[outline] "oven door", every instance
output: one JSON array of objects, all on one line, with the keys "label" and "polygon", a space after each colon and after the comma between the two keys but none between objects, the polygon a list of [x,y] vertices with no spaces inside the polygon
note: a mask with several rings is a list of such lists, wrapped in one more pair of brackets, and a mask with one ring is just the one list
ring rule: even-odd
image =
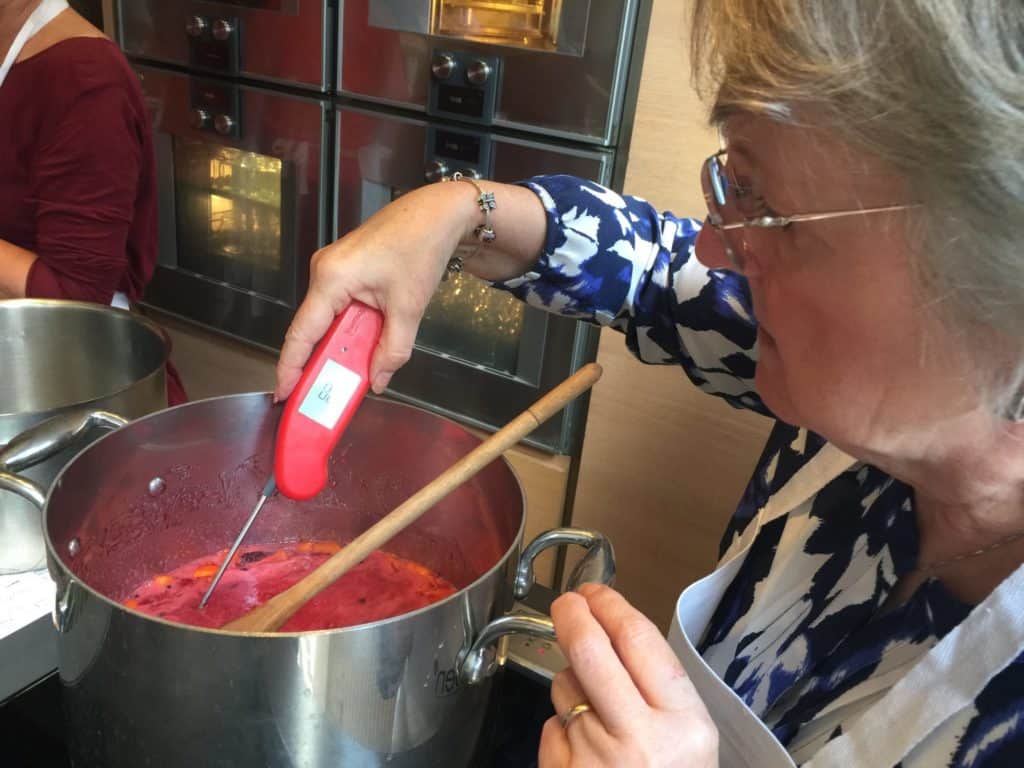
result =
[{"label": "oven door", "polygon": [[122,48],[129,55],[154,61],[170,63],[220,74],[235,74],[326,91],[332,87],[333,67],[327,35],[333,36],[336,22],[327,0],[220,0],[216,2],[195,0],[119,0],[118,5],[119,32]]},{"label": "oven door", "polygon": [[[475,426],[492,429],[502,426],[596,354],[597,331],[592,326],[536,310],[468,275],[459,275],[441,284],[423,319],[412,358],[393,378],[390,391],[394,395]],[[416,119],[393,116],[349,107],[338,110],[337,232],[340,236],[358,226],[376,211],[405,192],[424,184],[427,179],[458,170],[505,182],[545,173],[568,173],[605,182],[611,167],[611,153],[601,150],[580,150]],[[578,402],[534,431],[531,443],[553,452],[571,453],[582,426],[585,405]]]},{"label": "oven door", "polygon": [[531,131],[604,145],[616,144],[639,0],[342,0],[338,84],[342,94],[423,110],[434,116]]},{"label": "oven door", "polygon": [[158,168],[160,252],[157,271],[145,294],[146,304],[273,349],[278,348],[308,281],[309,258],[326,238],[323,186],[327,105],[322,101],[136,65],[152,120]]}]

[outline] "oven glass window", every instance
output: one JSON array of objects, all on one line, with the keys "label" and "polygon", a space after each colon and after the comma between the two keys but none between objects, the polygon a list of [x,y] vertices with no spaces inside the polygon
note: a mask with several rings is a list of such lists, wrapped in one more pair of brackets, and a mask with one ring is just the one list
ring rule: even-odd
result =
[{"label": "oven glass window", "polygon": [[[437,0],[434,4],[434,34],[526,48],[581,53],[583,41],[579,40],[578,19],[573,17],[572,32],[566,36],[561,24],[563,15],[562,0]],[[583,10],[584,18],[588,11]]]},{"label": "oven glass window", "polygon": [[519,361],[520,336],[523,328],[524,305],[506,293],[491,288],[484,282],[467,274],[453,275],[440,285],[426,311],[417,339],[417,345],[511,375],[516,373]]},{"label": "oven glass window", "polygon": [[552,47],[556,44],[558,35],[557,24],[559,0],[440,0],[436,4],[436,27],[439,34],[502,44],[530,47]]},{"label": "oven glass window", "polygon": [[591,0],[441,0],[364,0],[369,4],[367,22],[373,27],[477,41],[485,43],[553,52],[575,56],[584,55]]},{"label": "oven glass window", "polygon": [[[524,325],[525,305],[504,292],[490,288],[486,283],[468,274],[451,275],[448,280],[441,282],[424,315],[416,341],[418,347],[509,375],[516,375],[519,371],[519,353]],[[403,195],[405,191],[363,180],[363,220],[379,208]],[[476,246],[463,248],[462,255],[466,260],[472,257]]]},{"label": "oven glass window", "polygon": [[287,282],[283,274],[283,243],[288,241],[289,218],[283,201],[294,199],[287,188],[287,165],[280,159],[237,149],[175,137],[173,154],[179,267],[227,284],[280,300],[287,300],[285,293]]}]

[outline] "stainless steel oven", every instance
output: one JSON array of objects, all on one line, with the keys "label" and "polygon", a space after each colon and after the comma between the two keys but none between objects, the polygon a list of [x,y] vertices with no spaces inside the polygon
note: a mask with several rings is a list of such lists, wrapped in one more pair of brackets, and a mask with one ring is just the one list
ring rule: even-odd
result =
[{"label": "stainless steel oven", "polygon": [[[397,396],[485,428],[501,427],[594,354],[597,336],[593,327],[533,309],[465,274],[441,284],[423,320],[412,360],[393,377],[390,391]],[[570,147],[535,138],[514,137],[452,124],[346,105],[337,111],[337,233],[351,231],[380,208],[409,190],[456,171],[505,182],[544,173],[569,173],[607,183],[614,153],[600,148]],[[577,404],[533,433],[532,443],[548,450],[570,453],[581,426],[582,406]]]},{"label": "stainless steel oven", "polygon": [[[277,349],[308,283],[308,258],[329,239],[343,235],[403,192],[457,170],[505,182],[543,173],[567,173],[622,186],[651,0],[118,0],[120,44],[137,64],[153,113],[160,167],[161,263],[145,298],[152,305],[249,342]],[[467,276],[442,284],[422,324],[413,359],[392,380],[391,393],[482,428],[497,428],[596,353],[597,331],[587,325],[535,311]],[[576,455],[587,405],[578,403],[535,433],[532,442],[546,450]]]},{"label": "stainless steel oven", "polygon": [[145,303],[269,348],[278,348],[307,284],[309,257],[326,239],[325,150],[329,106],[326,101],[219,79],[136,65],[152,120],[158,168],[160,253],[157,271],[145,294]]},{"label": "stainless steel oven", "polygon": [[637,21],[649,13],[649,0],[341,0],[338,87],[343,95],[426,112],[432,116],[504,128],[540,132],[550,136],[610,146],[620,143],[625,100],[629,97],[628,79],[639,75],[632,59],[642,50],[645,25]]},{"label": "stainless steel oven", "polygon": [[236,75],[323,90],[331,89],[334,70],[334,2],[318,0],[118,0],[119,34],[125,52],[131,56],[227,75]]}]

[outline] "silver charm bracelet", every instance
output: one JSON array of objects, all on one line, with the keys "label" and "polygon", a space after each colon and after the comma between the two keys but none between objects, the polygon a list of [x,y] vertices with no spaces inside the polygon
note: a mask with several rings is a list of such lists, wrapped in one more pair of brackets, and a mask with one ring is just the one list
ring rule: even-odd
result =
[{"label": "silver charm bracelet", "polygon": [[[441,181],[464,181],[473,185],[478,194],[476,201],[479,208],[484,215],[484,223],[474,228],[474,234],[482,246],[492,243],[496,238],[496,234],[490,224],[491,212],[497,208],[494,192],[485,192],[476,181],[460,172],[456,172],[450,177],[444,177]],[[449,260],[442,279],[447,281],[451,275],[463,273],[465,257],[457,249],[455,253]]]}]

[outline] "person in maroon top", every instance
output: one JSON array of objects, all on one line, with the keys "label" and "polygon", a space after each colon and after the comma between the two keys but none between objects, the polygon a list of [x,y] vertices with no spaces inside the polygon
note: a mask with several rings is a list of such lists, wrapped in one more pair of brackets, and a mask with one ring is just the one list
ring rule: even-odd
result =
[{"label": "person in maroon top", "polygon": [[[155,162],[150,125],[139,83],[117,46],[75,12],[52,0],[0,0],[0,56],[13,52],[14,58],[0,85],[0,242],[0,299],[29,297],[78,300],[125,307],[139,299],[155,268],[158,248]],[[187,399],[176,373],[168,367],[168,397],[171,405]],[[27,40],[22,29],[30,27],[34,11],[38,29]],[[44,5],[52,5],[53,18],[39,17]]]}]

